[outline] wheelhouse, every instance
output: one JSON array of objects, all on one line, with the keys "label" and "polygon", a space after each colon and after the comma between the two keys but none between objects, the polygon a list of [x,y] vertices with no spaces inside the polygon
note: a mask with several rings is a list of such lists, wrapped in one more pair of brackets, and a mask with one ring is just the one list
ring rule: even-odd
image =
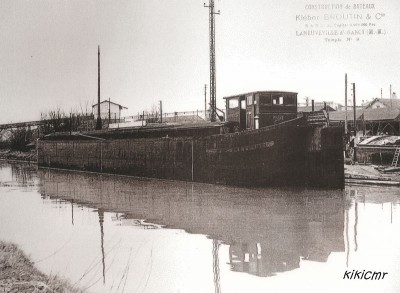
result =
[{"label": "wheelhouse", "polygon": [[297,117],[297,93],[293,92],[273,91],[265,91],[261,92],[252,92],[244,94],[226,97],[224,97],[226,104],[227,121],[237,123],[240,130],[251,129],[256,129],[281,123],[285,121],[293,119]]}]

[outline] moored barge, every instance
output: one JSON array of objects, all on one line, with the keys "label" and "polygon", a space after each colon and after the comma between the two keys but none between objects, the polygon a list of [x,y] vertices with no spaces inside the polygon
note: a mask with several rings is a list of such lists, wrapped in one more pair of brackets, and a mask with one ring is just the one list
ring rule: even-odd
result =
[{"label": "moored barge", "polygon": [[79,133],[56,133],[40,139],[37,144],[39,166],[101,172],[166,179],[255,187],[276,186],[302,186],[332,188],[344,188],[344,175],[342,129],[337,127],[328,127],[321,125],[309,125],[305,117],[297,117],[297,93],[277,91],[261,91],[226,97],[226,108],[227,122],[191,125],[148,127]]}]

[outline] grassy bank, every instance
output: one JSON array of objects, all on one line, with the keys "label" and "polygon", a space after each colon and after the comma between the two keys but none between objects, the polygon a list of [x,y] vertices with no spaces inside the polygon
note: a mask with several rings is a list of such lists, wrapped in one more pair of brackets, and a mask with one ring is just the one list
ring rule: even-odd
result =
[{"label": "grassy bank", "polygon": [[47,276],[34,267],[33,264],[25,254],[14,244],[0,241],[0,292],[82,292],[78,289],[72,288],[72,286],[66,281],[54,276]]},{"label": "grassy bank", "polygon": [[36,162],[37,160],[37,155],[36,150],[32,150],[24,152],[20,151],[13,151],[9,149],[0,149],[0,159],[9,160],[25,161],[32,162]]}]

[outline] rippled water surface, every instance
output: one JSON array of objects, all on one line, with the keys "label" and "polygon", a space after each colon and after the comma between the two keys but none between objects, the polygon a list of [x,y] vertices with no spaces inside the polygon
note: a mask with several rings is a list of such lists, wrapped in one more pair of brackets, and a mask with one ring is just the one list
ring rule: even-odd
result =
[{"label": "rippled water surface", "polygon": [[[334,191],[283,189],[246,189],[213,185],[143,179],[117,176],[43,169],[31,165],[0,163],[0,239],[16,243],[29,255],[39,269],[48,274],[57,274],[69,279],[71,283],[89,292],[400,292],[400,188],[348,186],[345,191]],[[384,280],[342,280],[346,270],[368,270],[388,273]]]}]

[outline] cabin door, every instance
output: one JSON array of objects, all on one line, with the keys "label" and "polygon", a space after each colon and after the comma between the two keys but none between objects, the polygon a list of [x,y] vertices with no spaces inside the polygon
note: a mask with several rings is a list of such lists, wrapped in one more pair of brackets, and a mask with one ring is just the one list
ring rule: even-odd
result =
[{"label": "cabin door", "polygon": [[248,112],[247,113],[247,117],[246,121],[247,119],[246,124],[248,130],[249,128],[252,129],[253,127],[252,112],[250,111]]},{"label": "cabin door", "polygon": [[243,98],[240,98],[240,128],[241,130],[245,130],[246,128],[246,104],[245,97],[241,97]]}]

